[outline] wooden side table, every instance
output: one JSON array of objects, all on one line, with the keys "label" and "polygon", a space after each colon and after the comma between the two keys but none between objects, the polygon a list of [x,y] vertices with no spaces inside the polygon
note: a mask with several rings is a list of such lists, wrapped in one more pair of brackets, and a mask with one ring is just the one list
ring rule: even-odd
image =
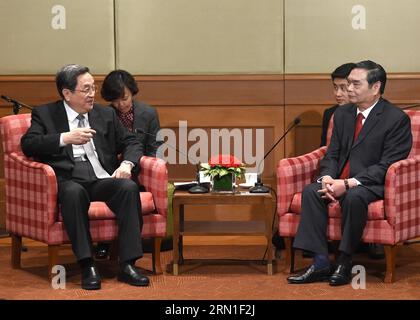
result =
[{"label": "wooden side table", "polygon": [[[272,262],[273,258],[272,247],[272,222],[274,214],[271,194],[251,194],[247,191],[239,192],[232,194],[220,193],[190,194],[185,191],[176,191],[173,198],[173,220],[174,224],[173,235],[173,274],[178,276],[179,268],[179,264],[183,264],[183,236],[228,236],[235,235],[246,236],[265,235],[267,242],[267,274],[272,276],[273,272]],[[261,213],[253,218],[239,221],[184,221],[184,207],[187,205],[218,205],[258,205],[264,208]]]}]

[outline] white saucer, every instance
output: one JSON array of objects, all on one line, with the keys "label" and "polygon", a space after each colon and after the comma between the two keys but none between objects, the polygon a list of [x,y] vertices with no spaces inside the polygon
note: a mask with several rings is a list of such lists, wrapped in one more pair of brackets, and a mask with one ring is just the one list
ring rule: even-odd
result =
[{"label": "white saucer", "polygon": [[243,188],[250,188],[254,186],[255,184],[240,183],[239,186]]}]

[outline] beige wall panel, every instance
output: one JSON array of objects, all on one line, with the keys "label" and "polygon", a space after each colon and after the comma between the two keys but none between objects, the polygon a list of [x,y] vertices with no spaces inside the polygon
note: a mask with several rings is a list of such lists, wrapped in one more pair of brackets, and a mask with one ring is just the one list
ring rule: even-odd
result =
[{"label": "beige wall panel", "polygon": [[[62,0],[58,1],[52,0],[0,0],[0,39],[2,39],[2,47],[0,51],[0,74],[53,74],[63,65],[69,63],[77,63],[89,66],[93,73],[106,73],[114,68],[114,31],[113,0]],[[52,13],[52,8],[56,5],[61,5],[65,10],[65,29],[53,29],[52,22],[57,13]]]},{"label": "beige wall panel", "polygon": [[[418,56],[420,49],[420,43],[418,37],[420,30],[420,21],[417,16],[420,11],[420,1],[414,0],[356,0],[285,0],[285,73],[329,73],[337,66],[345,62],[370,59],[381,63],[388,72],[415,72],[420,71],[420,60]],[[362,5],[366,10],[366,30],[353,30],[352,21],[357,14],[351,12],[354,5]]]},{"label": "beige wall panel", "polygon": [[212,74],[231,73],[235,74],[248,73],[283,73],[283,0],[266,0],[262,1],[248,0],[141,0],[116,0],[117,67],[126,69],[135,74]]}]

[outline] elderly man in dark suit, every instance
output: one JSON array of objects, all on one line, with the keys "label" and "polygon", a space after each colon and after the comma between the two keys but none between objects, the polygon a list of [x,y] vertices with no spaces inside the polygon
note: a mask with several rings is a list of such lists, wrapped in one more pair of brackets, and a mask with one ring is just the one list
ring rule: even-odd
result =
[{"label": "elderly man in dark suit", "polygon": [[[355,65],[354,63],[346,63],[341,65],[334,70],[331,75],[331,79],[332,81],[334,94],[337,104],[325,110],[323,114],[322,125],[321,146],[325,146],[326,144],[328,129],[330,120],[334,113],[337,108],[341,106],[349,103],[349,99],[347,89],[347,78],[351,71]],[[361,243],[358,248],[356,252],[367,251],[370,258],[375,259],[384,259],[384,250],[383,245],[370,243],[370,244]],[[313,256],[304,251],[304,257]]]},{"label": "elderly man in dark suit", "polygon": [[[336,286],[349,283],[351,279],[352,255],[360,241],[367,221],[368,204],[384,197],[385,176],[388,168],[391,164],[407,157],[412,145],[410,119],[405,113],[381,97],[384,91],[386,82],[386,73],[382,66],[372,61],[363,61],[356,64],[348,77],[348,92],[350,103],[337,109],[334,114],[334,128],[330,144],[320,166],[320,177],[316,182],[305,187],[303,193],[301,218],[293,247],[310,251],[315,254],[313,264],[302,273],[288,277],[288,282],[298,284],[329,280],[330,285]],[[327,205],[329,201],[339,201],[342,209],[341,225],[342,235],[339,247],[339,254],[336,267],[332,268],[328,257],[327,240],[326,236],[328,221]]]},{"label": "elderly man in dark suit", "polygon": [[[142,225],[141,214],[141,206],[138,187],[136,183],[130,179],[132,169],[136,166],[143,153],[143,148],[134,135],[128,132],[119,121],[113,109],[94,104],[94,95],[97,90],[94,80],[87,67],[72,64],[64,66],[57,74],[56,79],[57,88],[62,100],[35,108],[32,113],[32,123],[26,134],[22,138],[21,143],[22,149],[25,154],[51,166],[56,173],[58,186],[58,198],[65,228],[71,242],[73,251],[82,269],[82,288],[89,290],[100,289],[101,280],[92,258],[92,246],[89,228],[88,211],[91,201],[104,201],[116,215],[119,232],[119,265],[118,280],[136,286],[147,286],[150,280],[133,265],[143,254],[140,234]],[[123,162],[119,162],[117,156],[123,154]]]}]

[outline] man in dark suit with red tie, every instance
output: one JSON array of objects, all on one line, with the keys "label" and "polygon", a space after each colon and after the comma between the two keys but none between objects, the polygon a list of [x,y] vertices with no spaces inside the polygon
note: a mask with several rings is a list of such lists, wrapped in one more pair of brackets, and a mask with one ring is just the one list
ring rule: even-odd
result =
[{"label": "man in dark suit with red tie", "polygon": [[[385,176],[388,168],[391,164],[407,157],[411,149],[412,141],[410,119],[405,113],[383,98],[386,81],[386,73],[382,66],[372,61],[363,61],[356,64],[348,77],[348,92],[350,103],[337,109],[334,114],[334,126],[331,141],[325,156],[320,163],[320,178],[303,189],[301,218],[293,245],[296,248],[314,252],[314,262],[302,273],[288,277],[288,282],[296,284],[328,280],[331,286],[343,285],[351,282],[352,255],[360,242],[367,220],[368,204],[384,197]],[[329,201],[339,201],[341,206],[341,225],[342,235],[339,247],[339,254],[336,267],[332,268],[328,256],[327,238],[328,212],[327,206]]]},{"label": "man in dark suit with red tie", "polygon": [[[82,289],[93,290],[101,288],[101,279],[92,259],[92,247],[88,216],[90,201],[104,201],[116,216],[118,227],[119,249],[119,265],[118,280],[136,286],[147,286],[150,280],[135,267],[136,260],[142,256],[141,229],[142,225],[140,196],[137,184],[131,180],[131,171],[138,163],[143,153],[143,149],[137,138],[123,127],[113,109],[94,104],[94,97],[97,90],[94,80],[87,67],[71,64],[63,67],[56,75],[56,85],[62,100],[35,108],[32,113],[31,126],[21,140],[21,147],[25,154],[51,166],[56,173],[58,188],[58,201],[66,230],[72,245],[73,251],[82,269]],[[118,154],[122,155],[123,161],[119,163]]]}]

